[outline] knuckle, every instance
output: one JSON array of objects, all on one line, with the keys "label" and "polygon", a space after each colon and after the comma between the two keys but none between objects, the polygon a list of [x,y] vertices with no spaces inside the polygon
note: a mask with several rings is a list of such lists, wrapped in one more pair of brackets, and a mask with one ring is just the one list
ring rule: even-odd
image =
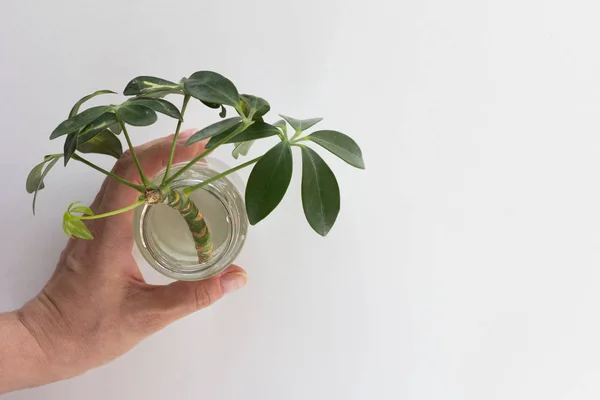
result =
[{"label": "knuckle", "polygon": [[80,274],[85,268],[83,264],[80,259],[73,254],[73,252],[69,252],[61,256],[61,264],[64,265],[65,269],[70,272],[77,274]]},{"label": "knuckle", "polygon": [[207,307],[211,305],[215,300],[213,295],[211,294],[206,285],[197,285],[194,290],[196,309],[199,310]]}]

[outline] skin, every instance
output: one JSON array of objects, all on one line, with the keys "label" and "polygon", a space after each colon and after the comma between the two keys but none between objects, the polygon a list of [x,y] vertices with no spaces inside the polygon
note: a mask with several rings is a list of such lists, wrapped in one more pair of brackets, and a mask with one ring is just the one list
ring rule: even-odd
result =
[{"label": "skin", "polygon": [[[149,285],[144,280],[132,255],[134,240],[132,226],[133,211],[104,219],[88,221],[88,226],[95,238],[91,241],[70,239],[60,258],[54,274],[39,294],[17,311],[0,314],[0,394],[20,389],[37,386],[79,375],[90,369],[106,364],[128,351],[145,338],[184,316],[211,305],[225,294],[243,287],[247,281],[247,274],[240,267],[232,266],[216,277],[200,282],[177,282],[164,286]],[[122,184],[107,178],[90,208],[97,214],[125,207],[137,200],[139,193]],[[173,137],[171,136],[141,145],[136,151],[147,176],[153,176],[166,166]],[[183,145],[194,129],[180,134],[174,162],[181,162],[192,159],[204,150],[204,142],[187,147]],[[116,164],[112,172],[135,183],[141,183],[130,154],[126,152]]]}]

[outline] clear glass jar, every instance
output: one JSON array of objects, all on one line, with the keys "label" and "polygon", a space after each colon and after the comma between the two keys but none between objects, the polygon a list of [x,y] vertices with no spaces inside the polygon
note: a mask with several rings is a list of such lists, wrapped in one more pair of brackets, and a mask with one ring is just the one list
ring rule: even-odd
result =
[{"label": "clear glass jar", "polygon": [[[199,264],[191,233],[179,212],[163,204],[150,206],[146,205],[136,208],[134,216],[134,229],[137,246],[143,256],[152,267],[162,274],[177,280],[199,280],[209,278],[221,272],[229,266],[239,254],[247,236],[248,222],[242,195],[244,185],[239,177],[234,173],[207,185],[191,194],[190,197],[202,212],[209,229],[214,246],[213,256],[206,262]],[[172,188],[182,189],[207,180],[229,169],[227,165],[218,160],[209,158],[199,162],[171,183]],[[157,184],[161,183],[165,170],[152,179]],[[185,163],[173,165],[172,171],[176,172],[186,164]]]}]

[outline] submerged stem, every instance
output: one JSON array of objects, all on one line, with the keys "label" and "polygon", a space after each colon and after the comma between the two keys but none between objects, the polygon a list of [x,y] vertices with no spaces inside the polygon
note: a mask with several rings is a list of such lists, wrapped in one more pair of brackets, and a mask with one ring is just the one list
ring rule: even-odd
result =
[{"label": "submerged stem", "polygon": [[164,199],[166,205],[178,211],[184,219],[192,235],[199,262],[201,264],[209,260],[212,256],[214,248],[211,238],[210,232],[202,213],[188,195],[178,190],[171,189],[166,195]]}]

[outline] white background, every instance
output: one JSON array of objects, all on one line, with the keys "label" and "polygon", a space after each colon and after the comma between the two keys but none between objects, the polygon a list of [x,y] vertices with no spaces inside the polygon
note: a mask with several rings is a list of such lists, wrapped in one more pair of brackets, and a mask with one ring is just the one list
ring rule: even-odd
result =
[{"label": "white background", "polygon": [[[337,174],[343,194],[340,219],[326,240],[313,233],[303,219],[297,174],[283,203],[273,215],[253,229],[239,262],[249,271],[249,285],[210,308],[177,323],[149,339],[116,362],[72,380],[6,396],[8,400],[151,399],[365,399],[598,399],[600,395],[600,269],[600,192],[598,184],[600,145],[600,68],[598,3],[594,1],[511,0],[405,1],[378,0],[226,1],[2,1],[0,12],[0,181],[3,192],[0,285],[0,310],[12,310],[37,293],[50,274],[66,240],[60,228],[61,215],[71,200],[91,201],[103,177],[75,164],[53,170],[39,199],[38,217],[32,217],[24,183],[28,171],[44,154],[61,150],[61,144],[46,140],[77,98],[96,89],[122,89],[133,76],[148,74],[176,80],[197,70],[213,69],[231,78],[241,90],[268,98],[274,111],[302,118],[325,116],[322,128],[338,129],[354,137],[364,149],[367,171],[354,170],[328,154],[322,153]],[[164,121],[135,137],[138,143],[173,131]],[[187,119],[188,126],[203,126],[213,121],[196,105]],[[225,151],[218,155],[233,164]]]}]

